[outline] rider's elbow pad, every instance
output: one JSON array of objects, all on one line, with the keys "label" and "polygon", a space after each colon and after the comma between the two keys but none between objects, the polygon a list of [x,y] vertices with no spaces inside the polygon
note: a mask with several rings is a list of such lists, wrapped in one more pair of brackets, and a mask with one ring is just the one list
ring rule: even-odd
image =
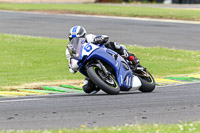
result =
[{"label": "rider's elbow pad", "polygon": [[74,74],[78,71],[75,71],[70,68],[69,67],[69,71]]}]

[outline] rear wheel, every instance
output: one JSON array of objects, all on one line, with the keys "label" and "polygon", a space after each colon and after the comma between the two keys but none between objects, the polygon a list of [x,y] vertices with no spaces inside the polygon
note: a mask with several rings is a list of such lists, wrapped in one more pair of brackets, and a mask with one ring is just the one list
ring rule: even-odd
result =
[{"label": "rear wheel", "polygon": [[152,75],[146,70],[145,73],[143,71],[142,75],[144,76],[139,76],[139,79],[141,80],[142,86],[138,89],[142,92],[152,92],[155,88],[155,81]]},{"label": "rear wheel", "polygon": [[106,76],[103,71],[99,68],[95,66],[91,66],[87,69],[87,73],[89,77],[92,81],[94,83],[105,92],[108,94],[113,95],[119,94],[120,90],[119,86],[113,75],[110,75]]}]

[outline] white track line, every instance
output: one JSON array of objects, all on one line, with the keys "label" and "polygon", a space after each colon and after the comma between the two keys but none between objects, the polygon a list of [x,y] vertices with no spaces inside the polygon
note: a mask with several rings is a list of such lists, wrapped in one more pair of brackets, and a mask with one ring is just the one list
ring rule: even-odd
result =
[{"label": "white track line", "polygon": [[170,87],[177,86],[185,85],[196,84],[200,84],[200,82],[191,82],[189,83],[184,83],[176,84],[168,85],[160,86],[156,86],[156,88]]},{"label": "white track line", "polygon": [[14,99],[4,100],[0,101],[0,103],[4,103],[13,102],[19,102],[32,101],[44,99],[45,98],[35,98],[33,99]]},{"label": "white track line", "polygon": [[0,10],[0,12],[10,12],[17,13],[32,14],[38,14],[53,15],[69,16],[78,17],[88,17],[97,18],[112,19],[130,20],[139,21],[145,21],[160,22],[175,23],[190,24],[198,24],[199,26],[200,22],[200,21],[191,21],[179,20],[165,19],[161,19],[147,18],[131,17],[124,17],[112,16],[96,15],[84,15],[78,14],[80,15],[76,14],[55,14],[43,13],[35,11],[34,12],[18,11],[14,11]]},{"label": "white track line", "polygon": [[[189,21],[179,20],[165,19],[161,19],[147,18],[131,17],[124,17],[110,16],[94,15],[84,15],[70,14],[66,14],[67,16],[71,16],[86,17],[100,18],[113,19],[117,19],[128,20],[143,21],[147,21],[160,22],[175,23],[191,24],[200,24],[200,21]],[[61,15],[60,13],[59,15]]]}]

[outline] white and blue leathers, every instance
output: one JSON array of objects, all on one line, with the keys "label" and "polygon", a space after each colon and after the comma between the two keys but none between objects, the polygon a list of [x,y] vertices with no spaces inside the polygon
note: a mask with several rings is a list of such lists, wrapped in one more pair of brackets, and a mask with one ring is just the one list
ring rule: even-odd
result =
[{"label": "white and blue leathers", "polygon": [[[105,35],[101,35],[99,36],[92,34],[87,34],[85,38],[86,40],[86,42],[91,43],[99,42],[103,42],[105,43],[107,42],[109,37]],[[75,73],[78,71],[78,67],[77,62],[79,62],[75,59],[71,58],[70,52],[69,51],[67,47],[66,52],[66,56],[69,62],[69,71],[74,74]],[[119,45],[119,44],[115,42],[114,45],[115,49],[118,49],[123,48],[124,50],[124,56],[127,56],[127,51],[125,46],[121,45]],[[104,41],[105,39],[106,37],[106,41]]]}]

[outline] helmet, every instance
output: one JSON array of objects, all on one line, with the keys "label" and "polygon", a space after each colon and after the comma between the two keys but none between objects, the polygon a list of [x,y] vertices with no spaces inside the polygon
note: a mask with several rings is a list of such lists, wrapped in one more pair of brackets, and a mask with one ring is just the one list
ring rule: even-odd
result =
[{"label": "helmet", "polygon": [[69,34],[69,39],[71,42],[72,38],[77,37],[84,37],[88,34],[87,33],[84,27],[80,26],[75,26],[71,28]]}]

